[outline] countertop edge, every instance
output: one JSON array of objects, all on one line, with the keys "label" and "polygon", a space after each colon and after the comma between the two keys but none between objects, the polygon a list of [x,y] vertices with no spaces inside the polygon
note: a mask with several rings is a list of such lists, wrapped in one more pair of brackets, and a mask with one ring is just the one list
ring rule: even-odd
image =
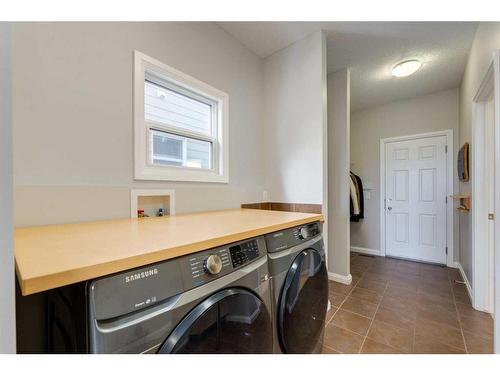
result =
[{"label": "countertop edge", "polygon": [[17,278],[19,283],[22,295],[26,296],[73,284],[90,280],[124,271],[167,260],[231,243],[304,224],[317,221],[324,222],[324,217],[321,213],[317,215],[256,229],[240,232],[225,236],[213,238],[208,240],[189,244],[171,248],[163,249],[131,257],[127,257],[108,262],[71,270],[55,273],[49,275],[31,278],[23,278],[16,259],[15,266]]}]

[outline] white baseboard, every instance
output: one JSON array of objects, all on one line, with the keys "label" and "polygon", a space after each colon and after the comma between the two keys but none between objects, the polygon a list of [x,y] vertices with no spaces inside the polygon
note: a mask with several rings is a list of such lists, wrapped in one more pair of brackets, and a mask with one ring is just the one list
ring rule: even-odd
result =
[{"label": "white baseboard", "polygon": [[352,275],[350,274],[346,276],[338,274],[332,272],[328,272],[328,278],[329,280],[341,283],[348,285],[350,285],[352,281]]},{"label": "white baseboard", "polygon": [[350,247],[350,251],[369,255],[381,256],[381,254],[380,250],[371,249],[367,248],[359,247]]},{"label": "white baseboard", "polygon": [[461,264],[459,263],[461,262],[455,262],[455,266],[459,271],[465,284],[471,303],[473,303],[473,296],[471,286],[469,281]]}]

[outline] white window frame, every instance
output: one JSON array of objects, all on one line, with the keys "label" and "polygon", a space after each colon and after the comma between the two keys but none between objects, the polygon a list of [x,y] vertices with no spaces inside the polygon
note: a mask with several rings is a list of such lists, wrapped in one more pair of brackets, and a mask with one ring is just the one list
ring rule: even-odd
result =
[{"label": "white window frame", "polygon": [[[207,84],[138,51],[134,51],[134,179],[139,180],[154,180],[229,183],[229,148],[228,115],[229,95]],[[146,120],[145,116],[144,83],[147,72],[157,75],[171,85],[203,97],[214,104],[213,119],[212,124],[215,128],[210,135],[205,136],[162,123]],[[206,169],[182,166],[153,165],[151,158],[151,140],[150,129],[195,139],[212,142],[211,169]]]}]

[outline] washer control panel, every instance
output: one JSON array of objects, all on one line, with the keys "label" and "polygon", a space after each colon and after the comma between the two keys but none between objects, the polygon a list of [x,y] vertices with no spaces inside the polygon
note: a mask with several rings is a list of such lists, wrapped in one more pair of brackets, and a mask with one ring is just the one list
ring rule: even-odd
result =
[{"label": "washer control panel", "polygon": [[[230,266],[229,252],[227,248],[221,248],[223,249],[218,249],[208,254],[204,253],[200,254],[193,254],[189,259],[189,263],[191,271],[191,276],[193,279],[202,278],[202,276],[207,274],[211,275],[219,274]],[[216,266],[216,264],[220,264],[220,266]]]},{"label": "washer control panel", "polygon": [[267,248],[268,253],[272,253],[282,251],[317,237],[321,235],[322,231],[322,224],[319,222],[311,222],[313,223],[306,224],[289,229],[284,230],[265,235]]},{"label": "washer control panel", "polygon": [[184,268],[183,277],[186,287],[195,287],[223,276],[231,272],[236,269],[244,266],[256,259],[266,255],[266,246],[264,237],[258,237],[230,244],[225,246],[204,251],[187,256],[181,260]]},{"label": "washer control panel", "polygon": [[253,240],[236,245],[230,247],[229,249],[231,257],[232,264],[234,268],[241,266],[250,261],[258,257],[259,255],[259,248],[256,240]]},{"label": "washer control panel", "polygon": [[306,225],[299,227],[297,227],[293,229],[293,234],[296,240],[306,240],[311,238],[314,237],[320,233],[320,231],[318,223],[313,223],[311,224]]}]

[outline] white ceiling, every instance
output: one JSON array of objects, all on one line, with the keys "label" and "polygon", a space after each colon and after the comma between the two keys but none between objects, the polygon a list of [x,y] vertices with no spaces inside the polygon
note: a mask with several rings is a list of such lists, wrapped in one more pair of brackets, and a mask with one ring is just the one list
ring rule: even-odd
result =
[{"label": "white ceiling", "polygon": [[[223,22],[218,24],[257,55],[264,58],[318,30],[323,29],[327,37],[328,65],[328,73],[347,67],[351,73],[351,107],[353,111],[402,99],[409,98],[459,86],[477,25],[473,22]],[[395,78],[391,76],[391,69],[397,62],[415,57],[424,63],[423,67],[414,75],[404,78]]]}]

